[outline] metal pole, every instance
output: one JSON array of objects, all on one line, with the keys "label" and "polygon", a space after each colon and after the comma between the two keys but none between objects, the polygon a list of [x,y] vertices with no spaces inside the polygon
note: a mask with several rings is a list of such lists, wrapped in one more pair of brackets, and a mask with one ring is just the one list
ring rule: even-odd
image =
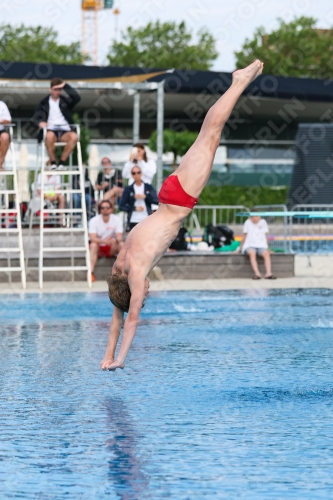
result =
[{"label": "metal pole", "polygon": [[133,142],[134,144],[138,142],[139,142],[140,130],[140,94],[141,93],[137,92],[134,95],[133,116]]},{"label": "metal pole", "polygon": [[98,66],[98,13],[97,8],[95,8],[94,15],[94,25],[95,23],[94,31],[95,31],[94,35],[95,39],[94,44],[94,65],[97,66]]},{"label": "metal pole", "polygon": [[81,49],[82,55],[85,55],[86,53],[86,25],[85,12],[86,11],[82,10],[82,45]]},{"label": "metal pole", "polygon": [[158,191],[160,189],[163,181],[163,161],[162,157],[163,153],[163,140],[164,118],[164,80],[158,84],[157,95],[157,179],[156,186]]}]

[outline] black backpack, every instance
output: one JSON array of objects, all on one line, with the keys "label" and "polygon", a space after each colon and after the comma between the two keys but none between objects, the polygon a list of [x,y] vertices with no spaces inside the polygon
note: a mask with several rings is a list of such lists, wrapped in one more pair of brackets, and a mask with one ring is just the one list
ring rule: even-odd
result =
[{"label": "black backpack", "polygon": [[220,248],[224,246],[230,245],[234,240],[234,234],[232,230],[226,226],[222,225],[216,226],[210,224],[205,227],[205,232],[203,237],[203,241],[205,241],[208,245],[212,245],[216,248]]},{"label": "black backpack", "polygon": [[185,227],[181,227],[176,238],[172,243],[169,248],[175,250],[179,251],[183,251],[188,249],[187,246],[186,238],[188,235],[188,231]]}]

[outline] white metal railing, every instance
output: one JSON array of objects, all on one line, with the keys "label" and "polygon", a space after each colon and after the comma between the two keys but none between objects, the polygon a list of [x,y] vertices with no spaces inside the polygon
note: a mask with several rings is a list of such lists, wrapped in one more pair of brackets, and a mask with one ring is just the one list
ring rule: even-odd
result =
[{"label": "white metal railing", "polygon": [[[54,272],[62,271],[71,273],[74,282],[74,271],[87,271],[87,280],[90,288],[91,280],[88,230],[86,222],[87,216],[85,193],[85,177],[82,160],[80,137],[80,127],[76,125],[76,129],[78,140],[76,146],[78,165],[74,167],[71,154],[69,161],[69,166],[65,170],[57,171],[46,170],[46,148],[45,143],[46,129],[43,129],[43,140],[39,147],[39,162],[36,166],[34,178],[34,186],[31,200],[36,202],[33,207],[30,202],[29,227],[26,256],[26,269],[29,269],[29,255],[35,208],[38,214],[39,222],[39,262],[38,266],[39,276],[39,287],[43,289],[44,273],[49,271]],[[59,176],[61,188],[54,191],[68,201],[63,209],[52,205],[45,205],[44,197],[46,185],[45,179],[50,174]],[[62,266],[48,266],[44,264],[44,258],[48,256],[49,252],[57,253],[66,251],[70,253],[70,265]],[[80,198],[81,208],[73,207],[73,194],[78,194]],[[77,265],[75,259],[83,253],[85,260],[85,265]],[[79,177],[79,189],[74,189],[73,182],[74,175]],[[54,146],[64,146],[64,142],[56,142]],[[47,242],[45,246],[45,235]],[[47,233],[54,233],[53,236]]]},{"label": "white metal railing", "polygon": [[[22,231],[20,202],[17,171],[14,151],[13,124],[6,124],[4,128],[8,130],[10,138],[11,164],[11,169],[0,170],[0,208],[1,212],[0,221],[1,246],[0,254],[6,253],[7,259],[7,266],[0,267],[0,272],[8,272],[11,283],[11,272],[21,272],[22,287],[26,289],[26,274],[24,264],[24,253]],[[11,254],[18,255],[19,265],[15,266],[11,264]],[[10,208],[10,198],[12,198],[13,207]],[[14,241],[9,237],[15,233]]]},{"label": "white metal railing", "polygon": [[[290,218],[289,227],[290,252],[310,255],[315,254],[333,254],[333,218],[322,218],[306,218],[302,219]],[[293,207],[291,211],[333,211],[333,204],[298,204]]]},{"label": "white metal railing", "polygon": [[235,214],[239,212],[248,212],[249,208],[243,205],[197,205],[185,220],[184,224],[191,233],[202,233],[203,229],[209,224],[215,225],[243,226],[244,220],[248,217],[239,217]]}]

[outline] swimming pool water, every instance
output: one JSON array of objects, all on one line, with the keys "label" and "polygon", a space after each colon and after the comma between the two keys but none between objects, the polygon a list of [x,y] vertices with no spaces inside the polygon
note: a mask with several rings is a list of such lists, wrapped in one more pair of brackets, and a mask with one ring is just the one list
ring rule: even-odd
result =
[{"label": "swimming pool water", "polygon": [[141,322],[124,371],[113,373],[99,371],[99,363],[103,356],[107,338],[111,307],[106,294],[0,295],[1,324],[0,401],[0,498],[43,499],[210,499],[327,499],[332,497],[333,435],[333,292],[328,290],[285,290],[248,291],[177,292],[153,293],[142,312]]}]

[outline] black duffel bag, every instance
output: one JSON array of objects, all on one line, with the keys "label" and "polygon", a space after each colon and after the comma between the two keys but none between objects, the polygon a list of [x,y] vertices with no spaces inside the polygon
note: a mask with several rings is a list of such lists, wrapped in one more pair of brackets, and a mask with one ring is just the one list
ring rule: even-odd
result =
[{"label": "black duffel bag", "polygon": [[224,246],[230,245],[234,240],[234,234],[232,230],[228,227],[224,225],[214,226],[210,224],[205,227],[203,239],[209,246],[213,245],[215,249],[216,248],[220,248]]},{"label": "black duffel bag", "polygon": [[187,228],[183,227],[181,227],[176,238],[172,243],[169,248],[173,250],[180,251],[188,250],[188,244],[186,241],[186,237],[188,237],[189,236]]}]

